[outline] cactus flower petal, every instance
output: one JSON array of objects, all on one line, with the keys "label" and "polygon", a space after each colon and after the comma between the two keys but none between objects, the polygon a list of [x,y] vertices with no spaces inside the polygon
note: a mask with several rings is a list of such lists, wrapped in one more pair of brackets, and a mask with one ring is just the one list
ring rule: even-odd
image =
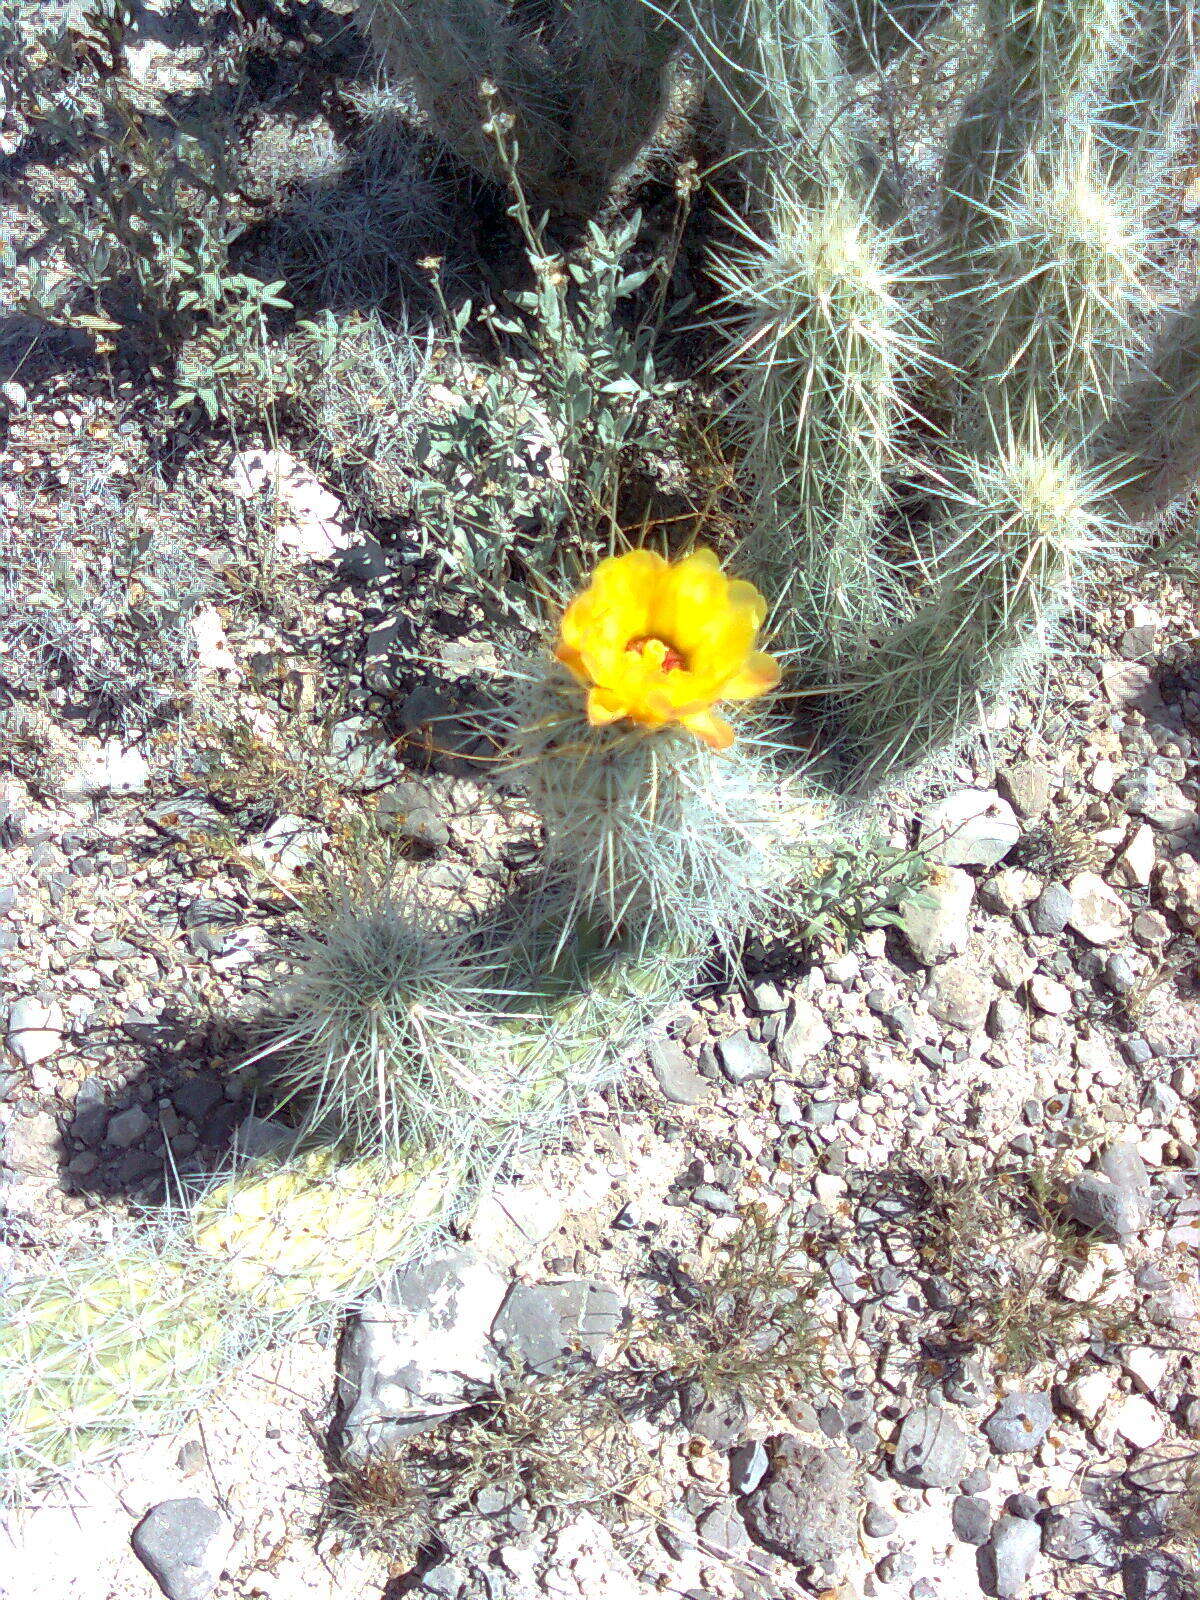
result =
[{"label": "cactus flower petal", "polygon": [[775,687],[781,674],[777,661],[754,648],[768,607],[753,584],[727,578],[713,552],[701,547],[673,564],[644,548],[601,561],[586,589],[571,601],[563,617],[555,655],[586,691],[587,717],[594,727],[625,720],[651,730],[676,722],[714,749],[726,749],[733,742],[733,729],[711,710],[719,700],[749,700]]}]

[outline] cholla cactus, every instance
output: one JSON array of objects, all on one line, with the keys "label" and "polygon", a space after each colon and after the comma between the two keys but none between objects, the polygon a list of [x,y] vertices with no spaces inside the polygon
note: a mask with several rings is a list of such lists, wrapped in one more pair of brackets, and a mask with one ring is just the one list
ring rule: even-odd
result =
[{"label": "cholla cactus", "polygon": [[[821,699],[823,737],[849,789],[893,779],[969,731],[983,702],[1052,641],[1054,620],[1082,593],[1105,548],[1133,543],[1129,522],[1150,516],[1186,487],[1198,468],[1195,309],[1179,313],[1147,355],[1157,307],[1146,281],[1154,237],[1148,207],[1196,75],[1190,48],[1196,7],[1166,0],[1132,8],[1119,0],[986,0],[990,68],[947,139],[937,226],[928,236],[930,294],[901,256],[901,236],[880,229],[859,133],[845,136],[819,172],[774,158],[774,132],[796,104],[795,84],[756,79],[775,112],[756,113],[758,162],[771,173],[749,245],[718,263],[738,315],[729,358],[749,510],[744,550],[748,574],[772,596],[784,593],[785,641],[794,650],[798,690]],[[803,56],[799,79],[814,106],[830,92],[829,33],[755,40],[759,60]],[[905,416],[924,392],[938,394],[941,441],[932,452]],[[919,515],[901,520],[890,496],[899,473],[927,484]],[[739,98],[747,69],[735,51],[728,66],[708,58]],[[905,6],[868,7],[864,34],[887,16],[902,24]],[[831,239],[855,238],[859,258],[837,251],[838,275],[829,271]],[[766,29],[776,26],[765,3],[755,12]]]},{"label": "cholla cactus", "polygon": [[79,1250],[6,1287],[0,1306],[0,1492],[19,1496],[33,1478],[76,1466],[146,1434],[174,1429],[242,1359],[298,1324],[338,1310],[379,1279],[393,1261],[410,1257],[463,1200],[462,1166],[453,1150],[441,1150],[436,1162],[417,1150],[402,1164],[348,1159],[331,1147],[259,1160],[216,1182],[185,1213],[124,1228],[102,1249]]},{"label": "cholla cactus", "polygon": [[768,746],[743,715],[736,728],[713,710],[716,702],[749,702],[777,685],[779,665],[755,646],[766,608],[756,588],[726,576],[709,550],[697,550],[673,564],[644,548],[604,560],[563,617],[555,654],[528,664],[496,729],[504,749],[503,772],[525,793],[546,827],[546,871],[568,889],[564,925],[591,927],[605,941],[701,953],[713,941],[729,950],[743,929],[782,892],[786,861],[813,815],[813,806],[775,766]]},{"label": "cholla cactus", "polygon": [[0,1493],[19,1494],[32,1477],[50,1473],[116,1447],[145,1430],[160,1431],[180,1423],[192,1405],[209,1391],[235,1355],[237,1318],[219,1283],[176,1250],[155,1251],[134,1238],[118,1238],[103,1253],[65,1257],[25,1280],[7,1285],[0,1306]]},{"label": "cholla cactus", "polygon": [[878,783],[938,752],[976,724],[980,706],[1005,677],[1046,651],[1062,614],[1079,595],[1081,582],[1119,542],[1103,513],[1103,484],[1082,474],[1068,449],[1047,450],[1034,429],[1027,440],[1007,440],[990,459],[966,457],[958,475],[958,501],[942,532],[943,541],[926,580],[931,595],[909,619],[888,631],[848,683],[844,700],[846,727],[865,782]]},{"label": "cholla cactus", "polygon": [[488,176],[507,182],[492,134],[485,129],[484,85],[498,108],[513,120],[519,178],[530,195],[565,212],[586,215],[600,204],[612,183],[653,134],[665,108],[668,63],[680,40],[669,22],[638,0],[558,0],[534,7],[503,0],[360,0],[360,10],[388,65],[412,84],[434,132],[463,160]]}]

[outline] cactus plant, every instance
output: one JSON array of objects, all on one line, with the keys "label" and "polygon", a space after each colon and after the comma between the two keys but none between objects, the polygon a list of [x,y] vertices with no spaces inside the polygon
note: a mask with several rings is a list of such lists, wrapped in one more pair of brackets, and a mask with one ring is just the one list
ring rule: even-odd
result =
[{"label": "cactus plant", "polygon": [[388,66],[411,83],[434,132],[463,160],[487,176],[506,181],[491,135],[485,131],[484,86],[494,91],[496,103],[513,119],[520,180],[530,195],[570,215],[594,211],[615,179],[651,137],[664,111],[668,64],[679,43],[677,31],[640,0],[560,0],[535,7],[499,0],[361,0],[360,11]]},{"label": "cactus plant", "polygon": [[758,582],[776,599],[777,633],[794,669],[828,672],[860,646],[894,607],[894,582],[879,535],[886,491],[885,472],[896,463],[903,376],[920,363],[918,334],[901,294],[906,280],[889,262],[891,241],[849,191],[807,207],[782,195],[771,207],[765,236],[750,236],[742,253],[724,252],[717,265],[729,304],[736,309],[725,366],[737,383],[737,436],[748,503],[741,555]]},{"label": "cactus plant", "polygon": [[1147,199],[1152,198],[1177,147],[1195,98],[1200,69],[1196,32],[1196,9],[1191,0],[1141,0],[1128,8],[1128,38],[1116,71],[1106,85],[1096,118],[1098,138],[1111,181],[1124,181]]},{"label": "cactus plant", "polygon": [[880,783],[944,748],[972,726],[988,696],[1031,656],[1045,652],[1056,624],[1104,553],[1116,550],[1119,536],[1103,514],[1104,483],[1081,472],[1068,448],[1047,449],[1034,427],[1026,438],[1009,438],[992,457],[965,457],[957,473],[957,503],[942,531],[943,541],[927,575],[928,597],[909,619],[885,632],[854,678],[849,675],[842,705],[858,782]]},{"label": "cactus plant", "polygon": [[[929,295],[898,234],[879,229],[870,205],[871,168],[855,161],[853,141],[828,161],[867,263],[849,293],[814,271],[818,245],[828,251],[832,210],[828,187],[778,161],[754,233],[738,251],[719,246],[718,272],[737,315],[729,371],[747,503],[745,550],[748,575],[782,603],[796,694],[818,697],[836,782],[857,793],[954,743],[973,723],[982,700],[1053,639],[1053,622],[1078,595],[1106,548],[1133,541],[1128,522],[1146,518],[1186,487],[1195,473],[1195,310],[1179,312],[1146,356],[1156,306],[1147,282],[1153,235],[1146,203],[1177,132],[1195,63],[1187,57],[1197,8],[1163,1],[1132,13],[1118,0],[988,0],[983,13],[994,55],[983,83],[967,100],[946,147]],[[923,482],[917,515],[898,516],[891,489],[900,477]],[[934,395],[942,440],[921,416],[909,427],[907,407]],[[786,119],[796,91],[761,77],[762,90]],[[744,67],[711,62],[737,89]],[[802,81],[832,81],[810,63]],[[774,45],[758,40],[758,57],[771,60]],[[822,36],[811,61],[827,60]]]},{"label": "cactus plant", "polygon": [[0,1492],[17,1497],[37,1478],[103,1455],[142,1434],[164,1432],[180,1425],[239,1361],[300,1322],[339,1309],[381,1277],[391,1260],[415,1253],[432,1227],[452,1213],[462,1198],[461,1173],[452,1152],[441,1151],[436,1164],[418,1150],[396,1165],[349,1159],[331,1146],[257,1160],[213,1182],[182,1214],[128,1224],[101,1250],[81,1248],[6,1286],[0,1313]]}]

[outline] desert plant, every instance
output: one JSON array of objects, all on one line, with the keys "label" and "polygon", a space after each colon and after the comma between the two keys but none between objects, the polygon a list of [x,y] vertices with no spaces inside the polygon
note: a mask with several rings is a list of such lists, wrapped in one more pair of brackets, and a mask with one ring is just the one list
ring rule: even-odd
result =
[{"label": "desert plant", "polygon": [[952,1157],[938,1164],[927,1164],[897,1178],[896,1188],[911,1195],[914,1230],[923,1265],[942,1278],[950,1308],[943,1312],[937,1342],[946,1348],[983,1347],[1003,1366],[1022,1373],[1041,1361],[1060,1358],[1064,1345],[1090,1337],[1130,1338],[1138,1319],[1111,1293],[1080,1301],[1063,1293],[1069,1271],[1085,1259],[1086,1242],[1065,1216],[1061,1174],[1040,1166],[994,1168],[982,1174]]},{"label": "desert plant", "polygon": [[[452,355],[441,409],[429,408],[415,444],[410,508],[421,524],[440,535],[441,556],[452,573],[470,575],[510,605],[515,597],[501,581],[514,564],[526,568],[541,582],[591,565],[608,525],[615,523],[619,490],[632,460],[661,453],[665,440],[658,418],[676,386],[656,374],[650,329],[643,322],[629,331],[621,309],[653,274],[654,265],[629,272],[622,263],[641,231],[639,213],[607,231],[589,222],[585,247],[568,256],[555,252],[529,206],[510,119],[488,88],[483,101],[489,136],[513,200],[509,210],[521,234],[534,287],[509,294],[507,307],[475,309],[468,300],[452,312],[444,297],[439,261],[432,264]],[[482,372],[466,353],[464,336],[473,322],[496,347],[499,359]]]},{"label": "desert plant", "polygon": [[453,1213],[462,1196],[460,1173],[452,1162],[428,1163],[417,1151],[405,1168],[349,1160],[332,1147],[313,1147],[254,1161],[216,1180],[156,1222],[131,1223],[100,1249],[86,1247],[39,1265],[26,1276],[6,1284],[0,1323],[3,1381],[0,1385],[0,1491],[19,1496],[32,1480],[103,1455],[139,1434],[168,1430],[217,1385],[235,1362],[289,1328],[335,1312],[375,1282],[397,1254],[417,1250],[432,1225]]},{"label": "desert plant", "polygon": [[660,1385],[664,1377],[677,1387],[696,1385],[712,1400],[739,1392],[763,1399],[811,1389],[821,1373],[822,1334],[809,1302],[816,1291],[802,1237],[794,1231],[788,1208],[774,1212],[758,1204],[747,1209],[735,1234],[720,1241],[707,1243],[686,1267],[671,1261],[668,1273],[670,1287],[656,1302],[654,1316],[636,1317],[629,1331],[626,1353],[631,1371]]},{"label": "desert plant", "polygon": [[[30,189],[27,198],[44,229],[34,246],[8,258],[23,310],[52,323],[79,328],[104,339],[120,336],[174,383],[176,406],[198,404],[212,419],[223,409],[230,384],[248,372],[264,382],[269,376],[265,329],[270,311],[289,308],[282,281],[269,282],[235,268],[229,251],[242,226],[231,206],[237,187],[228,159],[225,131],[198,118],[187,124],[171,122],[125,72],[124,39],[131,15],[125,0],[88,15],[82,41],[71,31],[46,46],[61,69],[60,78],[30,110],[40,135],[57,153],[63,167],[52,190]],[[74,70],[83,48],[91,71]]]},{"label": "desert plant", "polygon": [[559,0],[535,8],[496,0],[361,0],[360,10],[388,65],[412,84],[433,130],[466,163],[502,182],[507,180],[492,137],[483,130],[482,94],[489,90],[501,111],[512,119],[522,184],[533,197],[568,213],[587,215],[595,209],[615,179],[652,135],[665,108],[666,67],[679,42],[675,29],[639,0]]},{"label": "desert plant", "polygon": [[[1194,308],[1180,312],[1146,354],[1155,319],[1147,271],[1146,174],[1176,126],[1174,109],[1158,131],[1148,121],[1165,104],[1175,107],[1190,70],[1177,58],[1190,23],[1175,5],[1155,6],[1125,47],[1122,8],[1112,1],[998,0],[985,9],[993,60],[987,80],[966,102],[943,157],[941,210],[928,242],[944,304],[935,308],[870,211],[871,169],[856,161],[857,135],[813,170],[772,180],[748,249],[718,248],[719,269],[740,312],[728,360],[748,494],[746,569],[772,596],[788,583],[785,641],[794,648],[792,692],[819,699],[827,739],[845,738],[842,783],[853,790],[896,777],[969,732],[988,696],[1053,643],[1055,621],[1080,597],[1105,554],[1134,541],[1130,527],[1184,492],[1196,468]],[[843,176],[861,256],[852,295],[814,277],[813,265],[830,232],[830,178]],[[819,30],[808,39],[803,83],[828,83],[828,41]],[[891,499],[895,483],[926,482],[917,519]],[[796,90],[759,73],[761,92],[787,115]],[[756,117],[764,167],[772,168],[772,118]],[[1153,38],[1170,44],[1170,67],[1149,71]],[[736,92],[744,74],[737,60],[723,70]]]}]

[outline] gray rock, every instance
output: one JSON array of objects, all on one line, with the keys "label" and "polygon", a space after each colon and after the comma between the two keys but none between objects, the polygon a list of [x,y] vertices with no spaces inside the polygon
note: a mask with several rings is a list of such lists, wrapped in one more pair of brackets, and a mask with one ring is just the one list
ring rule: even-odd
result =
[{"label": "gray rock", "polygon": [[764,1046],[753,1040],[744,1029],[717,1041],[717,1052],[722,1070],[730,1082],[738,1085],[768,1077],[771,1070],[770,1056]]},{"label": "gray rock", "polygon": [[449,1562],[440,1562],[435,1566],[427,1569],[421,1578],[422,1591],[428,1594],[437,1596],[439,1600],[458,1600],[462,1592],[463,1578],[460,1569]]},{"label": "gray rock", "polygon": [[706,1439],[719,1448],[728,1449],[734,1445],[746,1428],[749,1413],[745,1400],[737,1392],[710,1397],[700,1382],[689,1382],[684,1388],[680,1398],[681,1423],[690,1433]]},{"label": "gray rock", "polygon": [[1032,1452],[1041,1442],[1054,1419],[1049,1396],[1042,1391],[1013,1392],[1005,1397],[982,1427],[993,1450],[1000,1454]]},{"label": "gray rock", "polygon": [[848,1555],[856,1547],[859,1500],[852,1458],[839,1448],[814,1446],[791,1436],[778,1436],[769,1441],[770,1472],[761,1485],[743,1500],[744,1517],[754,1539],[767,1549],[794,1563],[805,1573],[818,1573],[827,1578],[836,1578],[841,1573]]},{"label": "gray rock", "polygon": [[1150,1189],[1150,1175],[1136,1145],[1126,1140],[1109,1145],[1099,1156],[1100,1171],[1115,1184],[1142,1194],[1148,1194]]},{"label": "gray rock", "polygon": [[863,1269],[839,1253],[832,1253],[825,1258],[826,1271],[833,1286],[848,1305],[856,1306],[866,1300],[872,1289],[870,1277]]},{"label": "gray rock", "polygon": [[251,1158],[286,1155],[296,1146],[297,1131],[270,1119],[251,1115],[244,1118],[234,1131],[233,1146],[235,1153],[242,1157]]},{"label": "gray rock", "polygon": [[888,1537],[896,1531],[898,1525],[897,1519],[880,1506],[870,1503],[866,1508],[863,1518],[863,1530],[868,1537],[878,1539]]},{"label": "gray rock", "polygon": [[472,1402],[493,1380],[498,1360],[488,1335],[509,1286],[491,1263],[472,1249],[447,1247],[396,1273],[388,1283],[365,1300],[350,1322],[339,1353],[339,1397],[343,1412],[341,1427],[344,1453],[359,1460],[377,1449],[386,1450],[408,1436],[432,1428],[441,1417]]},{"label": "gray rock", "polygon": [[1074,909],[1074,903],[1069,889],[1061,883],[1051,883],[1045,887],[1028,908],[1029,922],[1036,934],[1051,937],[1058,936],[1065,931]]},{"label": "gray rock", "polygon": [[215,1588],[231,1546],[231,1529],[219,1512],[197,1497],[167,1500],[154,1506],[136,1527],[131,1537],[132,1548],[169,1600],[204,1600]]},{"label": "gray rock", "polygon": [[1026,1013],[1023,1007],[1010,996],[1002,994],[991,1004],[985,1024],[989,1039],[998,1040],[1018,1032],[1026,1025]]},{"label": "gray rock", "polygon": [[65,1023],[61,1008],[55,1002],[47,1005],[32,995],[15,1000],[9,1008],[6,1042],[10,1051],[24,1066],[32,1066],[54,1055],[61,1045]]},{"label": "gray rock", "polygon": [[769,1458],[763,1442],[755,1440],[735,1448],[730,1454],[730,1487],[735,1494],[742,1495],[750,1493],[759,1486],[769,1467]]},{"label": "gray rock", "polygon": [[578,1280],[542,1285],[513,1284],[490,1330],[493,1341],[518,1362],[541,1374],[554,1370],[574,1349],[583,1349],[594,1359],[599,1359],[608,1340],[620,1325],[624,1305],[616,1289],[597,1280]]},{"label": "gray rock", "polygon": [[172,1104],[179,1113],[198,1125],[203,1123],[218,1103],[223,1099],[224,1091],[220,1078],[214,1074],[201,1073],[186,1079],[171,1091]]},{"label": "gray rock", "polygon": [[692,1200],[715,1215],[732,1215],[736,1213],[737,1207],[735,1200],[727,1191],[715,1185],[702,1183],[696,1186],[692,1192]]},{"label": "gray rock", "polygon": [[1178,1559],[1167,1553],[1157,1552],[1131,1553],[1124,1558],[1121,1568],[1121,1579],[1125,1600],[1194,1600],[1195,1589],[1185,1569]]},{"label": "gray rock", "polygon": [[955,1404],[967,1407],[981,1406],[994,1391],[985,1361],[977,1354],[961,1359],[943,1381],[941,1386],[946,1398]]},{"label": "gray rock", "polygon": [[797,997],[792,1003],[786,1027],[779,1037],[776,1047],[781,1064],[789,1073],[796,1074],[832,1040],[832,1033],[820,1011],[805,997]]},{"label": "gray rock", "polygon": [[750,989],[750,999],[755,1011],[762,1015],[771,1015],[785,1011],[787,1007],[787,996],[772,982],[763,980],[754,983]]},{"label": "gray rock", "polygon": [[956,1537],[962,1542],[978,1547],[986,1543],[991,1532],[992,1522],[991,1508],[986,1500],[977,1496],[961,1494],[954,1499],[951,1509],[952,1524]]},{"label": "gray rock", "polygon": [[126,1149],[142,1139],[149,1131],[152,1124],[145,1111],[139,1106],[133,1106],[110,1117],[108,1121],[105,1139],[106,1144],[121,1149]]},{"label": "gray rock", "polygon": [[1021,829],[1012,806],[992,790],[967,789],[947,797],[928,809],[921,818],[920,844],[929,858],[949,866],[996,866],[1004,859],[1020,839]]},{"label": "gray rock", "polygon": [[915,1407],[903,1420],[892,1462],[893,1475],[900,1481],[920,1488],[955,1488],[973,1464],[974,1453],[971,1442],[950,1412],[936,1405]]},{"label": "gray rock", "polygon": [[744,1557],[749,1549],[750,1541],[745,1522],[735,1506],[725,1501],[712,1506],[703,1512],[697,1520],[697,1534],[706,1549],[724,1560],[737,1560]]},{"label": "gray rock", "polygon": [[1014,1600],[1027,1581],[1040,1548],[1040,1531],[1036,1523],[1025,1519],[1004,1515],[995,1523],[990,1540],[981,1548],[979,1562],[981,1582],[986,1592],[1003,1600]]},{"label": "gray rock", "polygon": [[1105,962],[1102,976],[1106,987],[1113,993],[1122,997],[1131,995],[1137,987],[1138,975],[1128,956],[1121,952],[1115,952],[1109,956]]},{"label": "gray rock", "polygon": [[994,985],[979,970],[978,963],[961,956],[937,970],[930,988],[928,1002],[932,1014],[946,1024],[972,1032],[984,1025],[995,993]]},{"label": "gray rock", "polygon": [[953,867],[940,867],[933,870],[922,888],[920,898],[905,902],[900,911],[899,928],[915,959],[925,967],[935,966],[965,951],[969,940],[969,919],[976,886],[970,874]]},{"label": "gray rock", "polygon": [[1144,1195],[1132,1188],[1114,1183],[1102,1173],[1085,1172],[1073,1179],[1069,1187],[1068,1208],[1071,1217],[1085,1227],[1106,1233],[1119,1240],[1125,1239],[1137,1233],[1147,1225],[1150,1213]]},{"label": "gray rock", "polygon": [[1054,1560],[1099,1566],[1109,1570],[1115,1569],[1120,1563],[1121,1530],[1115,1520],[1102,1510],[1083,1501],[1078,1501],[1046,1511],[1042,1518],[1042,1550]]},{"label": "gray rock", "polygon": [[650,1045],[649,1056],[651,1069],[664,1096],[673,1103],[683,1105],[697,1105],[709,1098],[712,1092],[710,1083],[690,1065],[683,1047],[675,1040],[657,1040]]}]

